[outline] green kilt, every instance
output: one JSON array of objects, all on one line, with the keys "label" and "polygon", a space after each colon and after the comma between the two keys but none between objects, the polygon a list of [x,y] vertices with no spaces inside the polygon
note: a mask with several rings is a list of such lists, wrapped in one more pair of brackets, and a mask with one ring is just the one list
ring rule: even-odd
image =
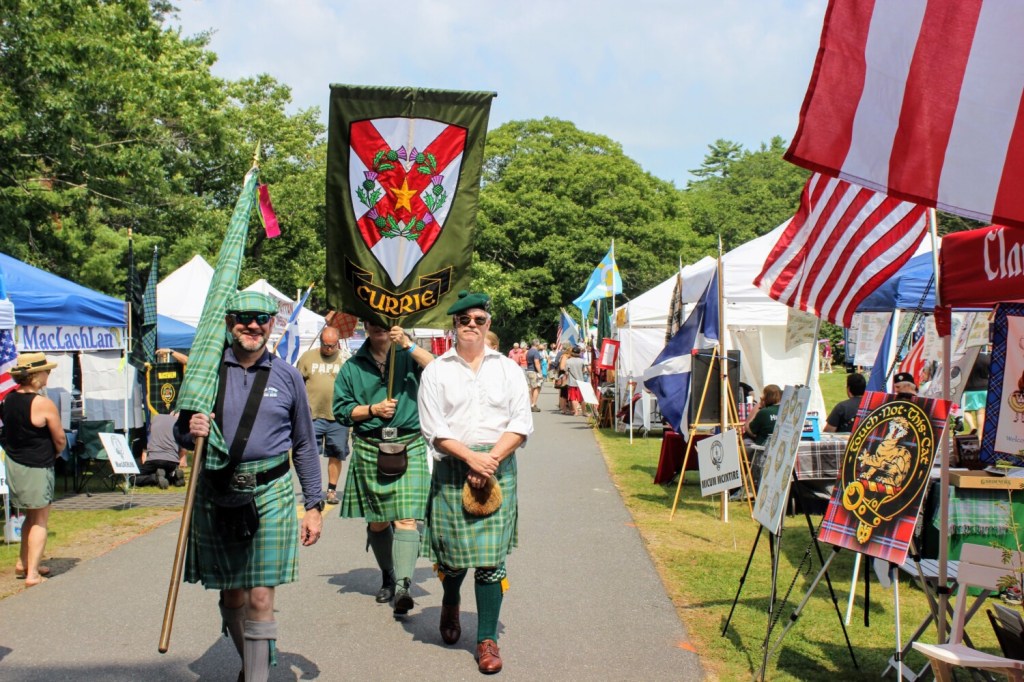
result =
[{"label": "green kilt", "polygon": [[419,434],[397,439],[407,445],[408,465],[406,472],[401,477],[390,477],[379,475],[377,468],[378,440],[364,440],[354,433],[352,452],[349,463],[340,514],[344,518],[363,518],[368,522],[388,522],[406,519],[424,520],[429,486],[429,471],[427,465],[427,449],[425,440]]},{"label": "green kilt", "polygon": [[[185,580],[192,583],[201,582],[205,588],[221,590],[273,586],[293,582],[297,579],[298,540],[299,530],[291,470],[284,475],[256,488],[256,501],[260,517],[259,528],[255,537],[246,541],[236,541],[223,537],[214,526],[213,488],[206,477],[201,477],[197,489],[185,565]],[[269,459],[239,463],[237,473],[256,473],[269,470],[286,459],[288,454],[284,453]]]},{"label": "green kilt", "polygon": [[518,542],[517,465],[514,453],[502,461],[495,475],[502,492],[502,504],[496,512],[484,518],[466,514],[462,505],[462,490],[470,468],[462,460],[449,456],[435,462],[430,493],[430,503],[422,539],[421,554],[452,569],[500,566]]}]

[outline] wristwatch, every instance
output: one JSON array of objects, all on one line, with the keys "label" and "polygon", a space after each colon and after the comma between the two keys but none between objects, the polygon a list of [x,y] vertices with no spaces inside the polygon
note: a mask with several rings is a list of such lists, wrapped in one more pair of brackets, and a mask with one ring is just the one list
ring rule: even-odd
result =
[{"label": "wristwatch", "polygon": [[315,508],[322,513],[325,507],[325,500],[321,498],[317,503],[310,507],[307,507],[307,511],[311,510]]}]

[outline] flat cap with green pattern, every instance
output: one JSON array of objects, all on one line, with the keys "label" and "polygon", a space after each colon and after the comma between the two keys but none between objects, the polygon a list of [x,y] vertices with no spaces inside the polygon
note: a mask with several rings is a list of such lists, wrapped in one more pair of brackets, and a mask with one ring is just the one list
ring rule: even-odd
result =
[{"label": "flat cap with green pattern", "polygon": [[484,292],[469,292],[464,290],[459,292],[457,301],[448,308],[447,314],[457,314],[472,309],[481,309],[487,311],[490,309],[490,296]]},{"label": "flat cap with green pattern", "polygon": [[259,312],[271,314],[276,314],[278,311],[278,303],[274,298],[266,294],[254,291],[237,291],[229,297],[226,307],[226,312]]}]

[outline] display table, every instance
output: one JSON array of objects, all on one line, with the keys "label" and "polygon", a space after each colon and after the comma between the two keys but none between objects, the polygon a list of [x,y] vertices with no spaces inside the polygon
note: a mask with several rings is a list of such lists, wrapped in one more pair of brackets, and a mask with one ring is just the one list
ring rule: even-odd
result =
[{"label": "display table", "polygon": [[[1019,542],[1024,543],[1024,491],[1012,491],[1012,505],[1009,491],[996,489],[958,488],[950,485],[948,559],[953,560],[959,559],[962,546],[967,543],[986,545],[997,545],[1007,549],[1016,549]],[[920,550],[923,557],[934,558],[938,557],[939,537],[939,481],[933,480],[930,486],[924,509],[923,520],[919,528],[922,538]],[[1011,531],[1010,508],[1018,531],[1016,539]]]},{"label": "display table", "polygon": [[[654,484],[661,485],[671,483],[681,471],[686,448],[686,441],[682,435],[666,427],[663,435],[659,463],[654,478]],[[698,470],[698,459],[696,455],[696,450],[692,449],[690,458],[687,464],[687,470]],[[694,448],[696,443],[710,435],[705,433],[698,433],[695,437]]]}]

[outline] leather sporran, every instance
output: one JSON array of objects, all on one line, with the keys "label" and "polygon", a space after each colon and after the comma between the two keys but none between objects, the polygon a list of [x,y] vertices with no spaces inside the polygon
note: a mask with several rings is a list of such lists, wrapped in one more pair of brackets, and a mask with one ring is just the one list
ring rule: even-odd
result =
[{"label": "leather sporran", "polygon": [[226,485],[214,487],[213,499],[214,513],[213,518],[225,538],[238,542],[249,542],[254,538],[259,527],[259,510],[256,506],[256,475],[237,473],[231,476],[231,482]]},{"label": "leather sporran", "polygon": [[377,445],[378,449],[377,464],[378,473],[382,476],[389,477],[400,477],[406,472],[408,465],[408,458],[407,447],[405,443],[387,442],[382,442]]},{"label": "leather sporran", "polygon": [[228,538],[235,541],[251,541],[259,529],[260,519],[254,493],[250,491],[242,492],[230,490],[224,492],[215,492],[212,498],[214,506],[214,520],[217,528]]}]

